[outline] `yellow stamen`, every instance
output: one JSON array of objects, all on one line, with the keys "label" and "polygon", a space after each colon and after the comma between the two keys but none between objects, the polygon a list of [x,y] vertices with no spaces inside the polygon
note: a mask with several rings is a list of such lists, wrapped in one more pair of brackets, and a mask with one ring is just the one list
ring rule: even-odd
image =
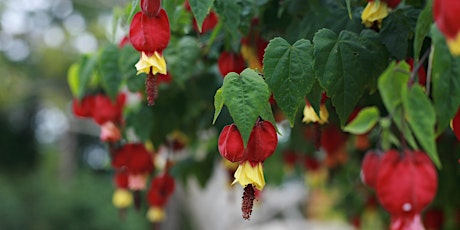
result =
[{"label": "yellow stamen", "polygon": [[311,122],[316,123],[323,124],[328,122],[329,113],[325,105],[324,104],[320,105],[320,117],[318,117],[318,116],[311,105],[307,104],[304,109],[303,114],[304,114],[304,118],[301,120],[306,123],[308,123],[307,124]]},{"label": "yellow stamen", "polygon": [[126,189],[116,189],[114,193],[112,199],[113,205],[118,208],[125,208],[131,205],[133,201],[133,197],[130,191]]},{"label": "yellow stamen", "polygon": [[388,16],[389,10],[388,6],[386,3],[379,0],[375,0],[375,1],[368,2],[368,3],[361,15],[362,23],[367,27],[371,27],[376,20],[378,23],[379,28],[381,27],[381,23],[384,18]]},{"label": "yellow stamen", "polygon": [[167,74],[166,64],[165,60],[163,56],[157,52],[154,52],[154,54],[150,56],[148,56],[143,52],[142,52],[140,60],[135,64],[135,66],[137,70],[137,75],[141,74],[139,73],[144,73],[149,74],[149,73],[151,69],[153,75],[158,73],[163,74]]},{"label": "yellow stamen", "polygon": [[151,222],[160,222],[165,220],[166,219],[166,215],[164,209],[160,207],[150,207],[148,210],[147,215],[146,215],[148,220]]},{"label": "yellow stamen", "polygon": [[249,184],[251,184],[261,191],[264,187],[265,185],[265,181],[263,171],[263,167],[262,162],[257,163],[257,165],[253,167],[249,162],[250,161],[246,161],[241,164],[238,167],[234,175],[235,179],[232,184],[232,185],[238,182],[239,183],[244,187],[245,187]]}]

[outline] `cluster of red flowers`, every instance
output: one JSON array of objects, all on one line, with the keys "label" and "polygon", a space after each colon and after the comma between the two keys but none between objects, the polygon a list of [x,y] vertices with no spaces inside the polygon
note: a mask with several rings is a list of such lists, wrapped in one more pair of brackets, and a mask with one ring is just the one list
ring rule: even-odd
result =
[{"label": "cluster of red flowers", "polygon": [[427,207],[434,198],[437,190],[437,175],[436,170],[430,159],[424,152],[407,150],[404,151],[390,150],[383,154],[378,152],[369,151],[363,160],[362,165],[362,179],[365,184],[376,190],[378,199],[381,204],[391,215],[391,230],[420,229],[424,229],[420,215],[423,209]]}]

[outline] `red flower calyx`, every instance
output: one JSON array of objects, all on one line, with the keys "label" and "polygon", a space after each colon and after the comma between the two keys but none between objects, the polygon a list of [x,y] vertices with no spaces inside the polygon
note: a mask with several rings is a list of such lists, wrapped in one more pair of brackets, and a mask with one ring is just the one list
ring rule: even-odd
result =
[{"label": "red flower calyx", "polygon": [[160,11],[161,7],[161,0],[141,0],[140,6],[143,14],[147,15],[149,17],[153,17],[158,15]]}]

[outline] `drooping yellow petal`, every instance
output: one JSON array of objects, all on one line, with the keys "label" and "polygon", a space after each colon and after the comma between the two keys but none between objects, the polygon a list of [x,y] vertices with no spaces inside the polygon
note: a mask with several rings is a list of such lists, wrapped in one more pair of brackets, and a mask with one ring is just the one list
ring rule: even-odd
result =
[{"label": "drooping yellow petal", "polygon": [[147,215],[146,215],[148,220],[151,222],[160,222],[165,220],[166,219],[166,215],[164,209],[160,207],[150,207],[148,210]]},{"label": "drooping yellow petal", "polygon": [[253,47],[243,44],[241,47],[241,55],[242,55],[244,60],[248,63],[248,67],[252,69],[256,69],[261,72],[263,71],[263,67],[262,67],[257,55],[257,53],[254,47]]},{"label": "drooping yellow petal", "polygon": [[449,38],[446,39],[447,43],[448,46],[451,54],[457,56],[459,56],[460,54],[460,33],[457,33],[457,36],[454,38],[449,39]]},{"label": "drooping yellow petal", "polygon": [[133,198],[132,194],[129,190],[125,189],[116,189],[114,193],[112,199],[113,205],[118,208],[124,208],[128,207],[132,204],[133,200]]},{"label": "drooping yellow petal", "polygon": [[257,163],[257,165],[253,167],[249,162],[250,161],[246,161],[241,164],[238,167],[234,175],[235,179],[232,184],[232,185],[238,182],[239,183],[244,187],[245,187],[249,184],[251,184],[261,191],[264,187],[265,185],[265,181],[263,171],[263,167],[262,162]]},{"label": "drooping yellow petal", "polygon": [[381,23],[384,18],[388,16],[389,10],[387,3],[383,2],[379,0],[375,0],[375,1],[368,2],[368,3],[361,15],[362,22],[366,27],[370,27],[374,24],[373,23],[377,21],[379,26],[380,27],[381,27]]},{"label": "drooping yellow petal", "polygon": [[167,74],[166,62],[163,56],[157,52],[150,56],[148,56],[143,52],[142,52],[140,60],[135,64],[135,66],[137,70],[137,74],[144,73],[149,74],[151,68],[152,70],[152,74],[156,74],[158,73],[163,74]]},{"label": "drooping yellow petal", "polygon": [[329,113],[325,105],[324,104],[320,105],[320,117],[318,117],[318,116],[311,105],[307,104],[305,107],[303,112],[304,116],[302,120],[303,122],[308,123],[312,122],[315,123],[323,124],[328,122]]}]

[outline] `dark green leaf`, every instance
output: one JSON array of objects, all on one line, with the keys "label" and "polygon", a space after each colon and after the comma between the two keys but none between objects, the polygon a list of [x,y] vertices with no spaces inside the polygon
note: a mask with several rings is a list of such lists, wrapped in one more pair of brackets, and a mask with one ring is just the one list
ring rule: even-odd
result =
[{"label": "dark green leaf", "polygon": [[432,74],[433,88],[432,95],[437,118],[437,133],[440,133],[448,127],[450,121],[456,113],[460,105],[460,57],[453,57],[450,53],[443,36],[437,29],[433,29],[431,34],[434,42],[434,48],[432,62]]},{"label": "dark green leaf", "polygon": [[342,129],[345,131],[357,135],[363,134],[369,132],[375,125],[378,122],[380,115],[379,111],[377,107],[374,106],[372,107],[363,108],[353,120]]},{"label": "dark green leaf", "polygon": [[424,149],[433,161],[438,168],[440,168],[441,164],[438,156],[435,139],[435,126],[436,120],[435,111],[429,99],[426,95],[423,89],[420,85],[416,84],[407,90],[402,90],[402,98],[405,115],[410,126],[415,136],[420,144]]},{"label": "dark green leaf", "polygon": [[314,55],[315,59],[314,66],[315,71],[320,83],[325,89],[329,98],[331,98],[342,125],[345,123],[367,87],[371,88],[376,78],[387,64],[387,58],[383,47],[375,39],[376,34],[368,30],[363,31],[360,35],[347,31],[342,31],[338,37],[333,31],[326,29],[322,29],[315,34],[314,40]]},{"label": "dark green leaf", "polygon": [[381,39],[383,44],[385,45],[392,56],[399,60],[403,60],[406,59],[408,47],[408,42],[410,35],[414,32],[419,10],[411,7],[406,7],[402,8],[399,8],[392,12],[383,20],[382,25],[382,29],[380,32]]},{"label": "dark green leaf", "polygon": [[296,114],[299,107],[302,104],[307,93],[309,93],[316,79],[312,67],[312,54],[313,48],[310,42],[304,39],[299,40],[292,46],[285,40],[281,38],[276,38],[271,40],[266,50],[264,57],[264,72],[267,83],[271,89],[278,104],[290,121],[291,126],[294,125]]},{"label": "dark green leaf", "polygon": [[224,102],[228,109],[232,117],[242,136],[243,140],[246,146],[250,134],[257,119],[263,111],[270,96],[269,88],[263,79],[254,71],[250,69],[246,69],[239,75],[233,72],[228,74],[225,78],[222,89],[223,89],[223,96]]},{"label": "dark green leaf", "polygon": [[220,0],[216,0],[215,4],[215,8],[217,13],[219,16],[219,20],[221,20],[223,24],[225,29],[235,38],[236,38],[237,33],[240,22],[240,18],[241,8],[236,1]]},{"label": "dark green leaf", "polygon": [[135,65],[138,61],[140,58],[140,53],[134,49],[131,45],[125,45],[121,50],[119,54],[118,64],[120,72],[121,75],[123,80],[127,80],[131,78],[136,77],[137,69],[136,71]]},{"label": "dark green leaf", "polygon": [[194,69],[196,68],[196,64],[200,57],[200,48],[199,44],[196,39],[190,36],[184,36],[176,43],[170,44],[171,48],[165,50],[165,57],[168,67],[168,71],[172,76],[175,82],[176,82],[180,85],[184,85],[186,81],[190,78],[193,73]]},{"label": "dark green leaf", "polygon": [[214,0],[189,0],[190,6],[193,13],[197,22],[199,30],[201,31],[202,24],[204,20],[208,14],[212,5]]},{"label": "dark green leaf", "polygon": [[391,115],[396,125],[404,136],[409,144],[412,148],[416,149],[418,148],[414,138],[405,120],[404,113],[402,105],[402,92],[407,86],[410,74],[409,69],[409,65],[405,62],[401,62],[397,64],[394,61],[380,77],[378,81],[378,88],[384,104],[386,108]]},{"label": "dark green leaf", "polygon": [[322,92],[323,94],[324,90],[320,85],[318,80],[316,80],[311,90],[306,96],[307,99],[310,104],[313,108],[316,114],[320,114],[320,107],[322,96]]},{"label": "dark green leaf", "polygon": [[88,84],[92,79],[95,75],[95,70],[98,58],[97,54],[92,56],[88,55],[84,55],[86,56],[83,56],[79,63],[80,68],[79,69],[79,85],[78,83],[79,89],[78,88],[79,96],[78,94],[80,100],[84,95],[86,88]]},{"label": "dark green leaf", "polygon": [[100,55],[99,62],[99,70],[101,83],[103,88],[112,100],[114,100],[118,94],[119,89],[122,81],[122,76],[119,69],[118,62],[119,53],[119,49],[115,44],[110,44],[105,47],[102,51]]},{"label": "dark green leaf", "polygon": [[128,111],[126,115],[126,124],[128,127],[132,127],[137,137],[142,141],[146,141],[150,138],[153,126],[152,113],[152,112],[151,108],[146,105],[146,103],[141,103],[140,107],[130,108]]},{"label": "dark green leaf", "polygon": [[428,0],[425,7],[424,8],[419,15],[416,26],[414,42],[414,58],[418,60],[420,57],[420,53],[422,48],[423,42],[430,30],[430,27],[433,21],[432,10],[432,6],[433,2],[432,0]]},{"label": "dark green leaf", "polygon": [[276,123],[276,121],[273,114],[272,108],[269,102],[268,102],[264,108],[260,115],[260,117],[264,120],[270,121],[275,127],[276,128],[277,128]]}]

